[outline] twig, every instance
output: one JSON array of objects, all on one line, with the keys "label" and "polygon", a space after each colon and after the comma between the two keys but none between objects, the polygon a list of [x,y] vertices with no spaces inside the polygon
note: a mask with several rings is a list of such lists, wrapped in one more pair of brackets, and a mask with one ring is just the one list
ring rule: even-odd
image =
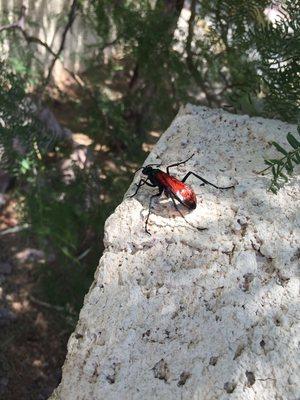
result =
[{"label": "twig", "polygon": [[56,54],[47,43],[43,41],[36,37],[30,35],[26,32],[25,27],[26,8],[23,4],[21,7],[20,16],[17,22],[10,24],[0,26],[0,34],[2,31],[15,30],[19,30],[22,34],[27,43],[35,43],[42,46],[55,57]]},{"label": "twig", "polygon": [[[288,158],[292,158],[299,150],[299,148],[292,151],[288,154],[277,160],[280,162],[281,162]],[[255,172],[258,174],[263,174],[267,171],[272,168],[273,165],[268,165],[267,167],[260,171]]]},{"label": "twig", "polygon": [[[20,16],[17,22],[0,26],[0,34],[2,31],[15,30],[19,30],[28,44],[35,43],[45,48],[53,57],[53,59],[51,63],[46,77],[40,91],[43,91],[48,84],[51,78],[52,73],[57,60],[59,59],[62,52],[64,48],[67,34],[70,29],[71,28],[76,17],[76,11],[78,10],[79,6],[78,0],[73,0],[72,6],[68,15],[68,21],[65,27],[63,32],[61,42],[58,51],[54,52],[52,48],[48,44],[37,37],[29,35],[25,29],[26,8],[23,4],[21,7]],[[66,68],[65,68],[68,73],[73,77],[78,84],[79,81],[75,74]]]},{"label": "twig", "polygon": [[89,248],[87,249],[78,256],[77,259],[78,261],[82,260],[85,256],[89,254],[91,250],[91,248]]},{"label": "twig", "polygon": [[0,236],[3,236],[9,234],[17,233],[23,230],[30,228],[30,225],[28,224],[23,224],[25,225],[21,225],[10,228],[5,229],[0,231]]},{"label": "twig", "polygon": [[45,80],[43,85],[42,88],[43,89],[47,86],[51,78],[52,72],[57,60],[59,59],[60,55],[64,48],[67,34],[70,29],[71,28],[76,17],[76,13],[79,7],[79,5],[78,0],[73,0],[73,2],[71,6],[70,11],[68,15],[68,21],[66,25],[62,34],[62,38],[61,41],[60,46],[51,63]]},{"label": "twig", "polygon": [[29,298],[31,302],[40,306],[50,309],[52,309],[61,313],[65,314],[65,320],[67,323],[69,325],[73,327],[75,322],[76,314],[77,313],[71,312],[72,311],[66,309],[65,307],[51,304],[40,300],[31,295],[29,295]]},{"label": "twig", "polygon": [[84,89],[85,87],[85,83],[81,77],[77,74],[66,67],[64,65],[64,68],[74,80],[78,85],[79,86]]},{"label": "twig", "polygon": [[31,295],[29,297],[30,301],[38,305],[61,312],[61,311],[65,311],[65,308],[61,306],[53,305],[51,304],[40,300]]},{"label": "twig", "polygon": [[190,7],[191,14],[188,23],[188,34],[186,42],[186,51],[187,55],[186,62],[189,69],[195,81],[203,91],[207,99],[208,105],[212,105],[212,103],[215,99],[207,90],[205,83],[198,71],[198,70],[193,61],[192,42],[194,34],[194,24],[196,16],[196,8],[197,0],[192,0]]},{"label": "twig", "polygon": [[19,29],[24,30],[25,20],[26,8],[23,4],[21,7],[20,14],[18,21],[14,23],[1,26],[0,27],[0,32],[5,31],[3,30]]}]

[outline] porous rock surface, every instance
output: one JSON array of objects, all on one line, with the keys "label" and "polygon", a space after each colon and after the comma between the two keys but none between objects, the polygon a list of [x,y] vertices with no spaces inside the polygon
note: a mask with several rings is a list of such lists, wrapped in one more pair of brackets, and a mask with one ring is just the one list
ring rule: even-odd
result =
[{"label": "porous rock surface", "polygon": [[[299,263],[299,182],[295,177],[277,196],[267,191],[270,178],[254,173],[264,167],[263,159],[278,156],[269,143],[272,139],[284,145],[287,132],[296,133],[296,127],[279,121],[233,115],[223,111],[187,105],[178,115],[159,141],[145,164],[158,161],[165,165],[183,160],[195,153],[189,162],[173,169],[174,175],[179,177],[192,170],[214,183],[225,186],[235,184],[235,189],[221,191],[209,186],[200,187],[201,182],[193,177],[189,182],[197,194],[198,206],[194,211],[186,214],[186,220],[195,226],[208,229],[200,231],[191,226],[173,210],[171,201],[162,199],[156,202],[149,223],[150,236],[143,230],[150,195],[158,190],[143,186],[135,199],[126,198],[107,220],[105,230],[105,250],[95,276],[95,280],[86,297],[76,329],[69,340],[67,357],[63,369],[62,382],[51,398],[64,400],[137,399],[178,399],[295,400],[300,398],[297,364],[299,359],[297,323],[299,319],[297,270]],[[127,194],[135,189],[131,186]]]}]

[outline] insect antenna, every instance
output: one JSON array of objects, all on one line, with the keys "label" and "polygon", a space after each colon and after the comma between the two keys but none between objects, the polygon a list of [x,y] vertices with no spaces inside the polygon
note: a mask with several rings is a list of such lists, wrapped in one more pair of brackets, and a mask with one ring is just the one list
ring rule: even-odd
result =
[{"label": "insect antenna", "polygon": [[134,173],[134,175],[140,170],[144,167],[141,167],[137,169]]}]

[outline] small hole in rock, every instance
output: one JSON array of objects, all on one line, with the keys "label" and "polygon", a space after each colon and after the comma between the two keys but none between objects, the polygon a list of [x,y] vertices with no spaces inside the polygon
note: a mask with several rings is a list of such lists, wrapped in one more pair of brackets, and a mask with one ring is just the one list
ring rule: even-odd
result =
[{"label": "small hole in rock", "polygon": [[75,333],[75,337],[76,339],[80,339],[83,338],[83,335],[79,333]]},{"label": "small hole in rock", "polygon": [[218,358],[219,357],[213,356],[210,358],[209,365],[215,366],[217,364]]},{"label": "small hole in rock", "polygon": [[276,326],[280,326],[281,325],[281,321],[279,317],[275,317],[274,320],[274,322]]},{"label": "small hole in rock", "polygon": [[224,390],[228,393],[233,393],[233,391],[234,391],[236,387],[236,383],[234,382],[226,382],[224,385]]},{"label": "small hole in rock", "polygon": [[246,371],[245,373],[248,383],[249,388],[251,386],[255,383],[255,378],[254,373],[250,371]]},{"label": "small hole in rock", "polygon": [[239,344],[237,348],[233,359],[235,360],[236,359],[241,356],[241,355],[243,352],[245,348],[246,347],[242,344]]},{"label": "small hole in rock", "polygon": [[164,381],[167,382],[170,376],[170,373],[168,365],[163,358],[160,361],[156,363],[154,367],[152,368],[154,372],[154,377]]},{"label": "small hole in rock", "polygon": [[146,336],[149,337],[151,332],[150,329],[148,330],[142,334],[142,338],[145,338]]},{"label": "small hole in rock", "polygon": [[108,375],[107,374],[106,379],[110,384],[114,384],[115,382],[115,376],[113,375]]},{"label": "small hole in rock", "polygon": [[180,376],[179,380],[177,384],[178,386],[182,386],[185,385],[186,381],[190,378],[191,374],[189,372],[183,371]]}]

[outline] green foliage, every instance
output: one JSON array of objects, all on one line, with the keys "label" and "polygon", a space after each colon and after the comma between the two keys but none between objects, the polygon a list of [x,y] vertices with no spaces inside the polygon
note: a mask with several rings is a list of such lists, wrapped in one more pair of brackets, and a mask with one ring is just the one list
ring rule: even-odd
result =
[{"label": "green foliage", "polygon": [[[81,260],[82,254],[89,254],[98,258],[99,244],[96,238],[102,231],[105,219],[120,200],[127,183],[108,176],[106,182],[102,182],[99,176],[100,172],[97,164],[91,164],[88,168],[82,169],[70,158],[74,150],[70,146],[52,139],[51,133],[46,131],[35,117],[32,104],[26,96],[23,80],[7,69],[4,64],[0,64],[0,167],[17,179],[14,195],[18,200],[23,218],[30,226],[29,233],[33,243],[39,248],[44,249],[48,257],[56,259],[60,267],[53,268],[44,266],[40,268],[40,281],[43,293],[41,297],[55,304],[59,304],[73,310],[79,311],[83,296],[91,283],[95,262],[90,263]],[[116,194],[110,202],[100,201],[101,194],[113,188]],[[64,287],[67,278],[69,287]],[[67,160],[67,167],[63,166]]]},{"label": "green foliage", "polygon": [[[293,174],[295,166],[300,164],[300,141],[295,138],[295,136],[288,132],[287,136],[287,140],[290,145],[292,149],[287,150],[274,141],[272,144],[276,149],[279,153],[283,154],[283,157],[276,159],[269,159],[264,162],[269,166],[260,173],[264,173],[271,169],[273,176],[269,189],[276,194],[283,185],[288,182],[290,176]],[[298,132],[300,137],[300,126],[298,126]]]},{"label": "green foliage", "polygon": [[[204,41],[207,50],[201,68],[205,68],[205,61],[209,68],[206,77],[222,86],[221,78],[225,83],[224,94],[231,106],[254,115],[259,114],[266,117],[277,117],[290,122],[299,122],[300,81],[298,76],[300,57],[300,4],[292,0],[287,0],[279,6],[277,20],[273,23],[265,19],[264,12],[265,7],[271,4],[267,1],[217,1],[203,1],[200,13],[212,21],[212,26],[209,30]],[[291,176],[294,171],[293,165],[296,161],[298,149],[287,153],[283,159],[266,161],[270,167],[273,174],[270,188],[275,194],[288,179],[283,169]],[[218,47],[218,53],[209,57],[211,49],[214,45]],[[294,143],[291,134],[286,137],[289,143]],[[274,145],[280,152],[284,151],[275,141]],[[203,43],[200,39],[199,46],[203,54]]]},{"label": "green foliage", "polygon": [[257,61],[258,71],[262,81],[262,86],[265,98],[264,97],[265,107],[264,114],[277,117],[295,123],[299,122],[300,82],[298,75],[300,58],[300,2],[288,0],[282,6],[277,19],[273,24],[269,22],[256,25],[251,32],[251,38],[259,55],[259,60]]},{"label": "green foliage", "polygon": [[[190,7],[191,11],[187,36],[181,38],[174,34],[179,14],[180,2],[170,2],[170,9],[162,2],[144,2],[113,3],[109,1],[94,1],[88,11],[90,17],[95,12],[94,25],[98,40],[96,47],[103,49],[108,43],[112,43],[122,56],[110,58],[108,72],[103,78],[116,82],[121,75],[124,80],[120,91],[124,94],[120,101],[123,107],[121,115],[128,127],[126,135],[132,130],[140,136],[144,132],[157,126],[164,129],[178,109],[179,105],[188,101],[197,102],[199,97],[212,106],[221,106],[244,113],[269,117],[277,117],[292,122],[297,121],[299,102],[299,80],[296,75],[299,58],[299,7],[291,0],[286,0],[283,5],[279,5],[279,19],[273,24],[266,19],[264,10],[271,5],[270,1],[252,0],[216,0],[202,1],[192,0]],[[94,61],[103,66],[102,50]]]},{"label": "green foliage", "polygon": [[[148,130],[158,127],[163,130],[173,117],[178,107],[179,99],[184,102],[189,99],[188,93],[190,81],[183,56],[172,49],[175,42],[174,33],[179,15],[175,6],[169,9],[165,2],[158,1],[155,5],[150,1],[118,3],[113,3],[109,1],[94,1],[89,9],[89,16],[95,14],[94,24],[97,37],[96,49],[102,49],[108,43],[113,43],[120,55],[115,58],[111,58],[108,65],[104,66],[102,50],[96,59],[92,60],[93,64],[102,65],[102,74],[101,81],[113,81],[122,94],[120,101],[110,98],[110,105],[122,103],[121,119],[127,127],[127,136],[136,135],[137,141],[142,139],[143,134]],[[98,97],[103,98],[103,91],[94,86]],[[117,130],[120,122],[118,119]],[[112,109],[110,115],[114,114]]]},{"label": "green foliage", "polygon": [[203,39],[201,37],[196,43],[200,64],[198,70],[199,75],[204,70],[202,78],[206,80],[210,89],[219,88],[220,95],[218,100],[221,104],[225,102],[227,107],[253,114],[259,113],[259,109],[253,104],[257,94],[260,90],[260,78],[258,74],[256,60],[252,55],[254,50],[253,45],[250,39],[250,30],[258,24],[265,20],[263,12],[269,1],[253,0],[249,1],[245,0],[237,0],[233,1],[229,0],[222,1],[218,0],[213,1],[207,0],[201,3],[199,17],[210,22],[206,29]]},{"label": "green foliage", "polygon": [[38,160],[40,146],[46,146],[46,137],[43,131],[34,117],[29,101],[26,97],[24,80],[6,68],[4,64],[0,62],[0,148],[4,149],[0,152],[0,157],[1,167],[17,176],[25,175],[35,168]]},{"label": "green foliage", "polygon": [[[290,122],[299,123],[300,87],[300,83],[298,74],[300,58],[300,3],[289,0],[286,0],[282,6],[277,19],[272,25],[270,22],[256,25],[251,32],[251,38],[259,55],[257,63],[257,67],[261,80],[261,84],[264,95],[264,116],[274,116]],[[270,190],[275,194],[288,181],[288,177],[294,173],[294,165],[299,163],[299,142],[288,132],[287,140],[294,150],[288,152],[277,143],[273,143],[277,150],[283,154],[283,158],[275,160],[265,160],[272,172],[273,176],[270,186]]]}]

